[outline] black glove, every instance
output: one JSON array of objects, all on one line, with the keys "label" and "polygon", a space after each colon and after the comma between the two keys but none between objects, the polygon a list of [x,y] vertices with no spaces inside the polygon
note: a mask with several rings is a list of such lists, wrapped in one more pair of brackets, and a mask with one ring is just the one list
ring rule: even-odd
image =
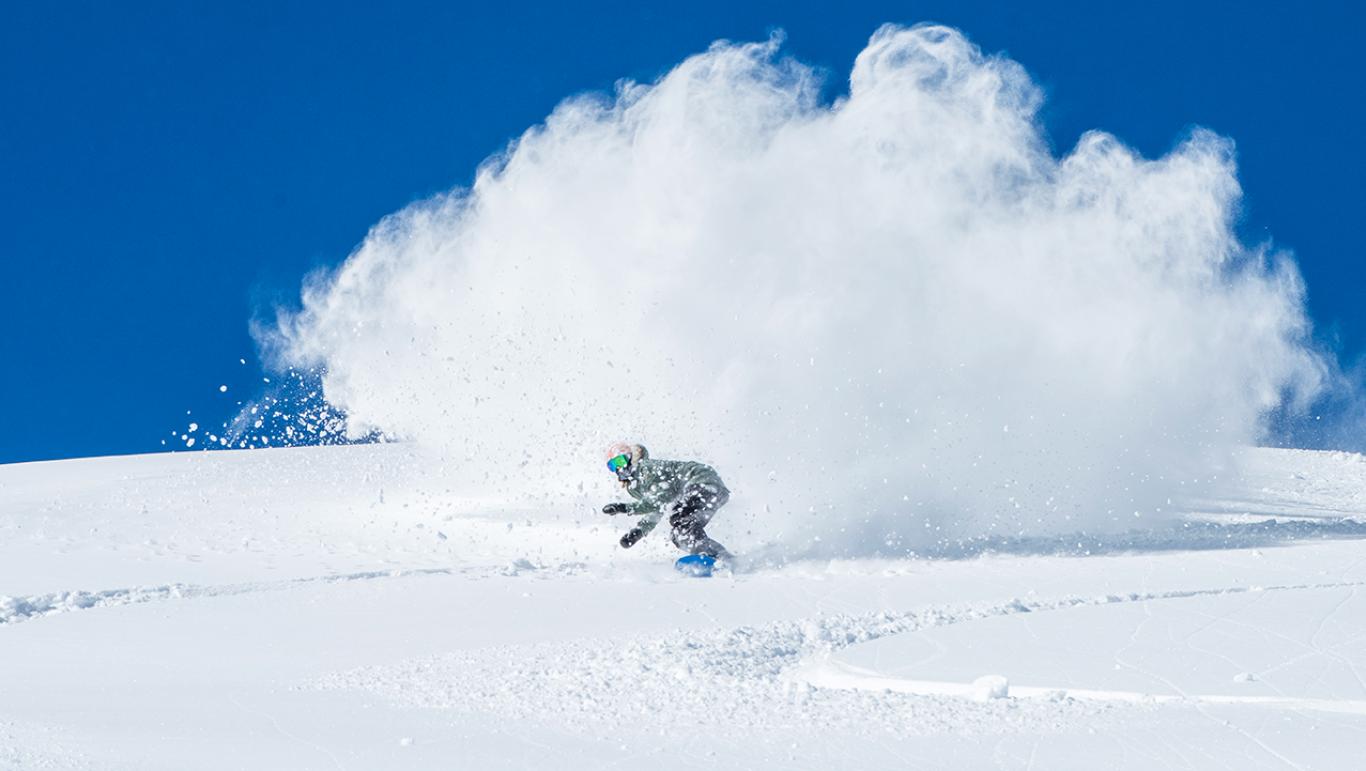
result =
[{"label": "black glove", "polygon": [[624,548],[630,548],[634,545],[646,535],[647,532],[638,527],[630,530],[620,539],[620,545]]},{"label": "black glove", "polygon": [[602,512],[608,515],[612,515],[628,513],[631,509],[630,505],[626,503],[614,502],[606,505],[602,508]]}]

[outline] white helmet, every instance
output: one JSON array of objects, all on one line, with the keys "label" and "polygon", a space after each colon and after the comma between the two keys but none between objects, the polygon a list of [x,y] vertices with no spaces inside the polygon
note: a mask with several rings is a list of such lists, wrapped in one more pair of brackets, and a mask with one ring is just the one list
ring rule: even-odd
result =
[{"label": "white helmet", "polygon": [[606,450],[605,457],[611,470],[617,472],[618,468],[613,468],[612,461],[621,456],[626,456],[628,460],[627,467],[633,466],[639,461],[648,457],[648,452],[644,445],[621,442],[610,445]]}]

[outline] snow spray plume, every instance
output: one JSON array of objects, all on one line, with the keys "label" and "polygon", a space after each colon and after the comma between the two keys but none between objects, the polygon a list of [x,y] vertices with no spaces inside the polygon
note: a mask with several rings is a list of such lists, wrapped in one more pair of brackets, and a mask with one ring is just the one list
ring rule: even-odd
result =
[{"label": "snow spray plume", "polygon": [[192,422],[188,431],[179,437],[189,448],[194,448],[198,439],[199,449],[253,449],[275,447],[331,445],[371,442],[383,439],[378,433],[359,434],[349,431],[345,413],[324,399],[321,373],[287,368],[277,378],[265,378],[265,387],[259,396],[243,404],[232,418],[223,422],[216,433],[207,431],[196,437],[199,425]]},{"label": "snow spray plume", "polygon": [[277,447],[331,445],[375,441],[374,434],[354,434],[349,431],[344,413],[323,398],[322,373],[315,371],[301,371],[290,368],[273,381],[266,379],[267,388],[259,397],[244,404],[235,417],[224,426],[224,432],[231,446],[260,447]]},{"label": "snow spray plume", "polygon": [[1281,409],[1273,413],[1271,435],[1266,443],[1277,446],[1366,453],[1366,358],[1361,358],[1346,367],[1339,359],[1333,358],[1331,376],[1309,412]]},{"label": "snow spray plume", "polygon": [[1231,229],[1240,196],[1230,141],[1198,130],[1165,157],[1148,161],[1105,133],[1089,133],[1062,159],[1051,155],[1035,117],[1041,95],[1019,64],[983,54],[952,28],[885,26],[854,63],[847,98],[823,105],[813,69],[778,54],[779,43],[716,44],[651,84],[623,83],[614,94],[573,97],[480,169],[473,184],[383,219],[340,269],[306,284],[301,311],[283,315],[267,343],[289,363],[326,366],[325,397],[348,413],[352,432],[377,430],[438,447],[473,480],[489,479],[493,489],[567,501],[586,479],[605,478],[598,452],[610,439],[639,439],[661,457],[699,457],[716,465],[735,492],[728,513],[792,553],[865,554],[923,548],[942,539],[1129,528],[1149,522],[1221,466],[1231,448],[1258,440],[1267,411],[1314,395],[1326,369],[1310,349],[1300,278],[1290,261],[1239,244]]}]

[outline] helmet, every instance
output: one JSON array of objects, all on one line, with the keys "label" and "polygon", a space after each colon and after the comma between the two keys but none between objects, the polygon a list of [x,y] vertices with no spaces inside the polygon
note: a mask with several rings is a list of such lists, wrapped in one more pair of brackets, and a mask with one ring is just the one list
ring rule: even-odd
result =
[{"label": "helmet", "polygon": [[[638,461],[648,458],[648,452],[643,445],[619,442],[608,447],[604,456],[609,464],[609,468],[620,476],[630,475]],[[627,465],[619,468],[613,468],[611,461],[620,456],[625,456],[628,460]]]}]

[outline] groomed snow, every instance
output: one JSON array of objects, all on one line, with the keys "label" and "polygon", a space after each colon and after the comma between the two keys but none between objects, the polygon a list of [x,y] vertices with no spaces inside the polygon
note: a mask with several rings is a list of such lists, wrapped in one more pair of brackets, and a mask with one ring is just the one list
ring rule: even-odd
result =
[{"label": "groomed snow", "polygon": [[[668,540],[655,535],[628,553],[614,545],[622,523],[595,513],[612,485],[589,474],[577,510],[534,510],[447,489],[443,466],[407,445],[179,454],[0,466],[0,767],[120,769],[627,768],[1264,768],[1359,768],[1366,737],[1366,591],[1366,461],[1352,454],[1251,449],[1214,499],[1185,502],[1191,514],[1176,526],[1113,537],[1069,536],[975,542],[917,560],[803,561],[750,567],[709,580],[674,574]],[[743,544],[756,515],[727,509],[714,523],[717,537]]]}]

